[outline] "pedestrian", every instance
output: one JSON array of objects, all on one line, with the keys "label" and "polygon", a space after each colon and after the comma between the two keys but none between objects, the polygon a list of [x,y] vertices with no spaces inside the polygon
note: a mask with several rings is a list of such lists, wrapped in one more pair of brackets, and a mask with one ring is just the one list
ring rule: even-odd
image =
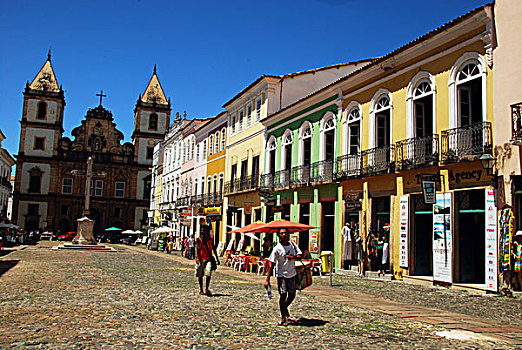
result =
[{"label": "pedestrian", "polygon": [[270,255],[271,242],[270,241],[266,236],[262,245],[262,255],[263,259],[267,259]]},{"label": "pedestrian", "polygon": [[356,257],[358,265],[358,277],[363,277],[364,275],[364,262],[365,256],[363,246],[363,241],[357,228],[354,231],[354,238],[356,246]]},{"label": "pedestrian", "polygon": [[167,247],[168,251],[167,250],[168,255],[169,253],[170,255],[174,248],[174,243],[172,237],[173,236],[169,236]]},{"label": "pedestrian", "polygon": [[188,258],[188,250],[189,252],[188,245],[188,236],[185,236],[184,240],[183,241],[183,246],[184,248],[183,253],[182,255],[186,258]]},{"label": "pedestrian", "polygon": [[264,286],[270,288],[270,278],[272,274],[272,269],[275,268],[275,275],[277,279],[278,289],[280,295],[279,304],[281,316],[281,325],[286,326],[291,322],[288,308],[295,298],[296,290],[296,278],[297,272],[295,266],[295,260],[302,259],[302,253],[296,244],[289,241],[289,231],[285,228],[281,228],[278,233],[279,243],[274,247],[268,260],[269,264],[267,271],[267,276]]},{"label": "pedestrian", "polygon": [[[210,233],[210,227],[207,225],[201,225],[200,232],[201,230],[201,235],[196,240],[196,276],[198,279],[200,290],[200,295],[213,296],[209,289],[213,268],[213,263],[211,261],[215,259],[216,266],[220,264],[218,256],[213,242],[213,238]],[[203,289],[203,277],[206,276],[205,289]]]},{"label": "pedestrian", "polygon": [[190,236],[188,239],[188,258],[190,259],[194,259],[195,251],[195,244],[194,237],[195,236],[191,235]]}]

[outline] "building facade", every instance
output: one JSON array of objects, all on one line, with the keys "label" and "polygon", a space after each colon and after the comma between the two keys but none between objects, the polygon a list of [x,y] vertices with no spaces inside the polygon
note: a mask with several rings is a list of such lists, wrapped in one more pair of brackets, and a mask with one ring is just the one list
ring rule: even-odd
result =
[{"label": "building facade", "polygon": [[11,210],[9,206],[12,200],[12,195],[13,187],[11,183],[11,177],[12,167],[16,164],[14,159],[7,150],[1,147],[2,141],[5,140],[5,136],[0,129],[0,222],[7,220],[11,220]]},{"label": "building facade", "polygon": [[[124,136],[116,127],[112,113],[102,106],[102,95],[97,107],[88,110],[80,125],[72,130],[73,139],[63,136],[63,122],[65,106],[64,92],[57,82],[49,54],[48,59],[31,83],[27,83],[24,95],[20,142],[14,194],[13,219],[25,230],[47,230],[57,232],[76,231],[76,221],[81,215],[87,190],[91,194],[90,217],[95,221],[93,233],[98,234],[108,227],[115,226],[122,228],[141,229],[146,223],[149,204],[151,175],[149,169],[152,164],[154,145],[164,137],[170,116],[170,102],[166,99],[157,77],[155,69],[143,96],[138,97],[135,110],[135,124],[132,142],[122,143]],[[93,160],[93,177],[86,190],[87,160],[90,156]]]}]

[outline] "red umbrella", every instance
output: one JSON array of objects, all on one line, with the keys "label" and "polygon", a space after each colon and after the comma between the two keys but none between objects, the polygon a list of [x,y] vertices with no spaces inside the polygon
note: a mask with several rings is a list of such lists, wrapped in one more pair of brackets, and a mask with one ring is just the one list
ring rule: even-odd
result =
[{"label": "red umbrella", "polygon": [[269,233],[277,233],[281,228],[285,228],[291,233],[305,231],[319,227],[293,222],[285,220],[275,220],[271,222],[260,226],[250,231],[250,232],[255,233],[262,233],[260,232]]},{"label": "red umbrella", "polygon": [[229,232],[230,233],[243,233],[252,232],[252,230],[257,228],[263,225],[265,225],[265,223],[261,221],[257,221],[253,223],[252,223],[241,228],[236,229]]}]

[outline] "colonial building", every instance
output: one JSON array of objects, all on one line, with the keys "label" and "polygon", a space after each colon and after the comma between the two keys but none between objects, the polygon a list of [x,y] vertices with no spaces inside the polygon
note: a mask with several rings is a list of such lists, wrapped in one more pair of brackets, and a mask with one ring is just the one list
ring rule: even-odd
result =
[{"label": "colonial building", "polygon": [[[83,211],[87,184],[91,196],[90,207],[90,217],[95,221],[94,230],[96,234],[111,226],[123,228],[138,229],[146,224],[151,179],[150,170],[155,144],[164,138],[170,119],[170,100],[166,99],[156,74],[156,66],[143,96],[139,96],[134,112],[135,124],[131,142],[122,143],[124,136],[116,127],[111,111],[103,107],[101,92],[99,105],[88,110],[80,125],[72,130],[73,139],[64,136],[63,122],[65,105],[64,93],[56,78],[49,53],[48,59],[31,83],[28,82],[25,88],[20,140],[14,196],[13,219],[25,230],[47,229],[56,232],[76,231],[76,221]],[[93,160],[93,179],[86,184],[87,160],[90,156]]]},{"label": "colonial building", "polygon": [[16,164],[14,159],[7,150],[1,147],[2,142],[6,137],[0,129],[0,221],[10,218],[8,214],[8,204],[10,201],[12,194],[11,173],[12,167]]}]

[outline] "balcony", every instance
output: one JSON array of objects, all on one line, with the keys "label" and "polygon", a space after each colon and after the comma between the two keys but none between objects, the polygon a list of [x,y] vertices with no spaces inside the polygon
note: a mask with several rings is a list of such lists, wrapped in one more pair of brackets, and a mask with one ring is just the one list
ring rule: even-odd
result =
[{"label": "balcony", "polygon": [[285,170],[276,171],[274,175],[274,188],[284,188],[289,187],[290,183],[291,171],[290,169],[283,169]]},{"label": "balcony", "polygon": [[401,171],[434,165],[437,164],[439,156],[439,136],[435,134],[420,137],[407,139],[397,142],[395,146],[396,148],[396,161],[397,171]]},{"label": "balcony", "polygon": [[394,145],[388,145],[386,146],[378,147],[366,150],[362,152],[361,157],[362,158],[361,165],[362,176],[370,176],[382,174],[392,172],[394,171]]},{"label": "balcony", "polygon": [[522,145],[522,102],[519,103],[511,105],[511,110],[512,130],[512,136],[511,141],[516,145]]},{"label": "balcony", "polygon": [[300,165],[302,166],[293,167],[291,170],[291,175],[290,182],[292,186],[298,186],[307,185],[310,181],[310,165]]},{"label": "balcony", "polygon": [[456,162],[464,160],[475,160],[483,154],[491,154],[492,150],[492,139],[491,122],[479,122],[471,125],[442,131],[441,134],[441,158],[444,163]]},{"label": "balcony", "polygon": [[333,177],[333,160],[325,160],[317,162],[312,164],[310,174],[310,178],[311,182],[325,182],[332,181]]},{"label": "balcony", "polygon": [[255,190],[259,188],[259,181],[260,177],[257,173],[256,175],[254,175],[239,179],[235,179],[226,183],[225,186],[225,194],[231,194],[235,193]]},{"label": "balcony", "polygon": [[338,157],[335,166],[335,172],[334,177],[338,180],[340,180],[357,177],[361,175],[362,161],[362,157],[360,152],[356,154],[349,154]]},{"label": "balcony", "polygon": [[260,182],[260,189],[268,190],[272,190],[274,188],[275,174],[269,173],[271,174],[265,174],[261,175]]}]

